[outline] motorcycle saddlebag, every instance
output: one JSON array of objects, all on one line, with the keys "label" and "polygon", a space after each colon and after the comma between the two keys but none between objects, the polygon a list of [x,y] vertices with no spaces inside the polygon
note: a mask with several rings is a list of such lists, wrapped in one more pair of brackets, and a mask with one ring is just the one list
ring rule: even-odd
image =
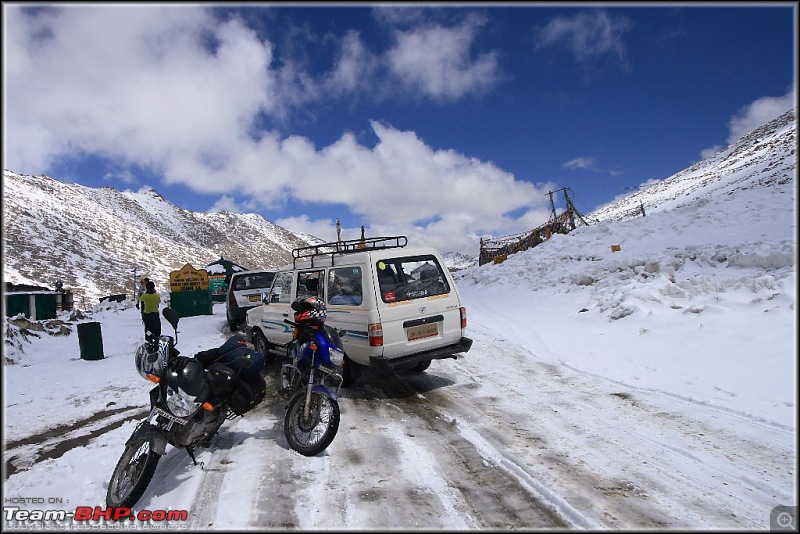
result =
[{"label": "motorcycle saddlebag", "polygon": [[229,393],[233,388],[237,381],[237,372],[227,365],[219,363],[212,363],[207,372],[207,377],[213,396],[218,397]]},{"label": "motorcycle saddlebag", "polygon": [[237,415],[242,415],[256,406],[264,399],[266,392],[266,383],[264,379],[259,373],[253,376],[248,376],[240,375],[233,393],[229,401],[229,408]]},{"label": "motorcycle saddlebag", "polygon": [[[248,347],[245,337],[239,334],[232,336],[220,347],[199,352],[195,355],[195,359],[201,363],[208,369],[215,363],[224,363],[229,365],[241,375],[253,376],[259,374],[265,364],[264,355]],[[251,365],[247,367],[240,367],[236,361],[241,357],[246,357],[251,361]]]}]

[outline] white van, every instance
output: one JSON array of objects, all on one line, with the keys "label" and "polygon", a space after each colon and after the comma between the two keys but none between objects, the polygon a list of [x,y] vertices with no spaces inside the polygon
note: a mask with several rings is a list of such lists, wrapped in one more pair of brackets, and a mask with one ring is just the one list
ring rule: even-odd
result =
[{"label": "white van", "polygon": [[266,356],[271,352],[283,355],[292,339],[292,327],[283,320],[293,320],[292,302],[298,298],[317,295],[327,306],[327,324],[345,333],[342,339],[346,355],[343,373],[345,387],[358,377],[360,366],[374,366],[382,371],[405,369],[422,373],[434,359],[456,358],[470,349],[472,340],[464,336],[467,321],[466,312],[453,279],[438,252],[432,248],[408,248],[405,235],[326,243],[293,250],[293,264],[277,270],[270,291],[264,294],[263,304],[247,311],[246,334],[257,350]]},{"label": "white van", "polygon": [[246,312],[261,303],[261,294],[269,288],[275,275],[275,271],[254,270],[250,271],[238,271],[231,276],[226,303],[226,315],[228,324],[231,331],[237,330],[241,324],[245,322]]}]

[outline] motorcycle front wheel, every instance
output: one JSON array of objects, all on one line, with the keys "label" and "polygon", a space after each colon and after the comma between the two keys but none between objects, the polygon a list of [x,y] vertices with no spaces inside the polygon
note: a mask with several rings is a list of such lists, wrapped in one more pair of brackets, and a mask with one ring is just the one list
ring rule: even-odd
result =
[{"label": "motorcycle front wheel", "polygon": [[159,455],[152,451],[147,433],[136,430],[132,436],[114,470],[108,488],[106,501],[107,507],[124,507],[131,508],[141,498],[150,482],[160,459]]},{"label": "motorcycle front wheel", "polygon": [[284,423],[285,435],[290,447],[304,456],[314,456],[328,447],[333,440],[338,430],[340,419],[340,411],[338,402],[323,394],[316,392],[312,393],[309,414],[307,420],[303,415],[306,397],[305,392],[299,392],[289,402]]}]

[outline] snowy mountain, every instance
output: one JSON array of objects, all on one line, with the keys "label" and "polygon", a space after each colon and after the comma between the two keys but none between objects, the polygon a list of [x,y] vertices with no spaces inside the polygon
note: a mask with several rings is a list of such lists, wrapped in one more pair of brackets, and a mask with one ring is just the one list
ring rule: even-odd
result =
[{"label": "snowy mountain", "polygon": [[292,248],[320,242],[311,236],[295,234],[255,214],[218,213],[198,213],[176,207],[153,190],[142,192],[120,191],[110,188],[90,188],[60,181],[50,177],[21,175],[4,169],[3,190],[3,232],[4,241],[3,280],[10,283],[35,285],[52,288],[58,279],[73,293],[76,305],[90,304],[107,295],[131,293],[134,285],[133,267],[137,267],[137,274],[150,276],[163,291],[171,273],[189,263],[198,270],[222,257],[249,269],[280,267],[291,261]]},{"label": "snowy mountain", "polygon": [[455,272],[473,266],[477,265],[477,258],[468,256],[460,252],[451,251],[442,254],[444,260],[447,267],[451,272]]},{"label": "snowy mountain", "polygon": [[789,183],[795,179],[797,168],[796,143],[796,112],[792,109],[748,134],[724,150],[666,179],[642,184],[639,191],[619,199],[590,213],[587,218],[592,221],[606,221],[624,220],[640,216],[643,206],[645,214],[677,208],[692,200],[702,197],[710,199],[730,194],[737,190]]},{"label": "snowy mountain", "polygon": [[[3,197],[4,262],[2,275],[5,282],[52,287],[58,279],[75,294],[77,305],[83,297],[90,303],[102,296],[132,292],[134,268],[156,280],[168,280],[169,273],[188,263],[199,269],[221,257],[251,269],[280,267],[291,261],[291,249],[320,242],[310,235],[293,233],[255,214],[227,213],[198,213],[176,207],[153,190],[142,192],[121,192],[111,188],[93,189],[43,176],[27,176],[4,170]],[[743,189],[791,183],[796,176],[796,110],[790,110],[779,117],[755,130],[724,150],[664,180],[642,184],[639,191],[619,199],[586,215],[588,221],[621,221],[649,214],[676,208],[698,198],[712,199]],[[448,251],[443,257],[450,271],[459,271],[477,264],[477,259]]]}]

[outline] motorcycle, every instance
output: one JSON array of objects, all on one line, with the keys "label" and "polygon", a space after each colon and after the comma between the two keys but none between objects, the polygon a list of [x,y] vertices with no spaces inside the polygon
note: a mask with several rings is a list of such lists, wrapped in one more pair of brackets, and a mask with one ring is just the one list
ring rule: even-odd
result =
[{"label": "motorcycle", "polygon": [[[141,498],[152,479],[160,459],[166,454],[167,444],[185,449],[196,467],[195,448],[210,446],[211,438],[216,435],[224,422],[244,414],[263,400],[267,385],[260,373],[264,361],[238,351],[221,352],[222,347],[199,353],[193,358],[181,356],[176,347],[179,317],[172,308],[164,308],[163,315],[174,329],[175,336],[160,335],[157,349],[152,352],[147,341],[137,348],[135,362],[139,375],[157,385],[149,392],[151,409],[149,416],[139,423],[125,444],[125,448],[111,476],[106,497],[107,506],[131,508]],[[237,341],[235,336],[225,343]]]},{"label": "motorcycle", "polygon": [[337,433],[340,421],[340,410],[337,395],[343,381],[342,370],[344,352],[340,336],[344,334],[325,324],[325,305],[315,297],[292,303],[295,321],[283,320],[294,328],[293,340],[288,349],[289,361],[281,365],[281,394],[289,400],[284,422],[284,433],[290,448],[305,456],[313,456],[323,451],[331,444]]}]

